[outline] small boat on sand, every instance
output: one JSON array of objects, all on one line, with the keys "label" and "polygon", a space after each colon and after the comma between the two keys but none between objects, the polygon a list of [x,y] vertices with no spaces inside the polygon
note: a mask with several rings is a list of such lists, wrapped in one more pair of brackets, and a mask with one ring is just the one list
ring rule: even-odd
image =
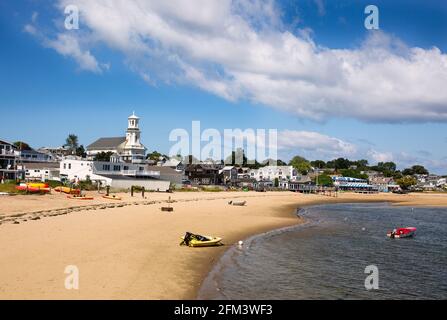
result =
[{"label": "small boat on sand", "polygon": [[61,186],[57,186],[59,187],[54,188],[54,191],[63,193],[70,194],[79,195],[80,193],[80,189],[75,189],[67,187]]},{"label": "small boat on sand", "polygon": [[181,237],[182,241],[179,245],[185,245],[191,247],[202,247],[217,246],[222,245],[221,240],[223,239],[219,237],[197,235],[189,232],[186,232],[185,236]]},{"label": "small boat on sand", "polygon": [[122,198],[115,195],[105,195],[102,197],[106,199],[117,200],[122,200]]},{"label": "small boat on sand", "polygon": [[49,193],[50,191],[49,185],[45,183],[21,183],[20,185],[16,186],[16,190],[22,191],[26,191],[30,193]]},{"label": "small boat on sand", "polygon": [[92,200],[95,198],[91,197],[78,195],[70,195],[66,197],[70,199],[81,200]]},{"label": "small boat on sand", "polygon": [[387,236],[390,238],[404,238],[413,237],[415,234],[417,229],[414,227],[407,227],[403,228],[399,228],[395,229],[392,231],[387,233]]},{"label": "small boat on sand", "polygon": [[247,201],[229,201],[228,203],[229,205],[238,206],[245,206],[246,202]]}]

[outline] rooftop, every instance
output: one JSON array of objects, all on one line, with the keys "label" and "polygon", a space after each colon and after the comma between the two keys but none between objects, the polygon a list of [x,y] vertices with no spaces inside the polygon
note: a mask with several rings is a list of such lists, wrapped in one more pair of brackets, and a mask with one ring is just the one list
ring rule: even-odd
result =
[{"label": "rooftop", "polygon": [[115,149],[124,142],[126,141],[126,137],[108,137],[104,138],[100,138],[88,146],[87,145],[87,150],[104,150]]},{"label": "rooftop", "polygon": [[55,169],[60,167],[59,162],[42,162],[38,163],[28,163],[24,164],[25,169],[32,169],[30,170],[37,169],[49,169],[53,168]]}]

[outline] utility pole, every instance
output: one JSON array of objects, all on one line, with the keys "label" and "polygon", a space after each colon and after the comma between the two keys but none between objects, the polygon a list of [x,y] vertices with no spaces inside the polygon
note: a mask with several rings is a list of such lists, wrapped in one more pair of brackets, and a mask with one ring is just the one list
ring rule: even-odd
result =
[{"label": "utility pole", "polygon": [[316,183],[317,188],[318,187],[318,183],[319,171],[319,167],[317,167]]}]

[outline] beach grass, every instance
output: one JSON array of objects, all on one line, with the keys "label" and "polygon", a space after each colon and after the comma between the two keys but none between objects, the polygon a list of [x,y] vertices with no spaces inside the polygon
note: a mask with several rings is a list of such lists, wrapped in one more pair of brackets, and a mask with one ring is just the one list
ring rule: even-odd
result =
[{"label": "beach grass", "polygon": [[16,187],[16,183],[14,182],[5,182],[7,183],[0,184],[0,192],[13,193],[21,193],[14,187]]}]

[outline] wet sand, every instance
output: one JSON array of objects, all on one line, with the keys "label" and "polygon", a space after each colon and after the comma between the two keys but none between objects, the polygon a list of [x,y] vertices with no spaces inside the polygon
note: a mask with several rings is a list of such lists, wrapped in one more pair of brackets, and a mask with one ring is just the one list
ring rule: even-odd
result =
[{"label": "wet sand", "polygon": [[[344,193],[337,198],[315,195],[308,195],[286,192],[269,192],[265,193],[247,192],[191,192],[170,194],[158,193],[146,193],[147,199],[142,199],[141,195],[131,198],[128,194],[120,201],[101,199],[86,203],[80,200],[70,200],[62,195],[0,197],[0,264],[0,299],[195,299],[200,284],[215,262],[228,247],[252,235],[302,222],[294,213],[297,207],[315,204],[337,202],[389,201],[401,205],[417,206],[422,205],[447,206],[447,195],[433,194],[419,194],[399,195],[387,194],[367,195]],[[186,231],[223,237],[225,246],[208,248],[191,248],[179,246],[180,238]],[[67,275],[63,273],[67,265],[76,265],[79,270],[79,290],[66,290],[64,284]],[[165,206],[169,196],[173,202],[174,213],[161,212],[160,207]],[[227,205],[230,199],[246,200],[248,204],[244,207]]]}]

